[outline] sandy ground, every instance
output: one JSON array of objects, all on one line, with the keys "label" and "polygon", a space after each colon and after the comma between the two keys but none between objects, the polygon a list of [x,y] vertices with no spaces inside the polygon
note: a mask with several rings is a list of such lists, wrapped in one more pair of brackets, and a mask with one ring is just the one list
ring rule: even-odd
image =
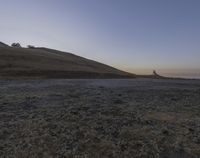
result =
[{"label": "sandy ground", "polygon": [[18,81],[14,80],[10,81],[0,80],[0,157],[19,158],[105,158],[129,158],[133,157],[150,158],[158,157],[165,158],[196,158],[200,157],[200,81],[190,80],[167,80],[145,79],[119,80],[30,80]]}]

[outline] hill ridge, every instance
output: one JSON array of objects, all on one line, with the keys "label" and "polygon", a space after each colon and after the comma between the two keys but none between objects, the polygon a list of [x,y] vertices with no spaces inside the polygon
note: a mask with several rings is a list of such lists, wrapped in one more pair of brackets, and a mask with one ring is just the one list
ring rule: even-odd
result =
[{"label": "hill ridge", "polygon": [[0,47],[0,78],[9,77],[18,77],[23,78],[21,77],[33,78],[37,77],[42,78],[132,78],[136,76],[130,73],[119,70],[111,66],[89,59],[70,53],[51,49],[42,47],[30,48],[24,48],[4,47]]},{"label": "hill ridge", "polygon": [[0,41],[0,47],[10,47],[8,45]]}]

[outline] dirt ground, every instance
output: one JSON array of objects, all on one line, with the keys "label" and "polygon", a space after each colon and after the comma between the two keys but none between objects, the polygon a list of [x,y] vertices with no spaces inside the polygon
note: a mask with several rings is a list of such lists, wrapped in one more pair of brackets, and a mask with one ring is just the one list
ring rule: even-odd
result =
[{"label": "dirt ground", "polygon": [[142,79],[90,80],[61,80],[56,79],[52,80],[0,80],[0,157],[5,158],[91,158],[192,158],[196,158],[200,157],[200,81],[196,80],[174,80]]}]

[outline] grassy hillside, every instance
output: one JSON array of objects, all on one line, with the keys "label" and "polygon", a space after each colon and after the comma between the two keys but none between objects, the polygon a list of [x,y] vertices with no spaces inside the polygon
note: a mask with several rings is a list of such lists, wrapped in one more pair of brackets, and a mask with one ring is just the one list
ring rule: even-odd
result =
[{"label": "grassy hillside", "polygon": [[0,47],[7,47],[9,46],[5,44],[1,42],[0,42]]},{"label": "grassy hillside", "polygon": [[38,48],[32,49],[24,48],[0,47],[0,77],[27,77],[60,78],[123,78],[134,77],[135,75],[124,72],[104,64],[99,63],[73,54],[59,51],[45,48]]}]

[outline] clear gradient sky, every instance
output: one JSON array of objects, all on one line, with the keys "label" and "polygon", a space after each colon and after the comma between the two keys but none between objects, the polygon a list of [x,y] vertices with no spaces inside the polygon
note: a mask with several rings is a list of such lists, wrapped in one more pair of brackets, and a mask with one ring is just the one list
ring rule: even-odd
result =
[{"label": "clear gradient sky", "polygon": [[193,72],[189,75],[200,75],[200,0],[0,0],[0,41],[10,44],[13,42],[19,42],[24,46],[31,44],[37,46],[44,46],[70,52],[114,66],[123,70],[138,73],[150,72],[149,70],[155,69],[164,73],[179,74],[186,75],[189,71]]}]

